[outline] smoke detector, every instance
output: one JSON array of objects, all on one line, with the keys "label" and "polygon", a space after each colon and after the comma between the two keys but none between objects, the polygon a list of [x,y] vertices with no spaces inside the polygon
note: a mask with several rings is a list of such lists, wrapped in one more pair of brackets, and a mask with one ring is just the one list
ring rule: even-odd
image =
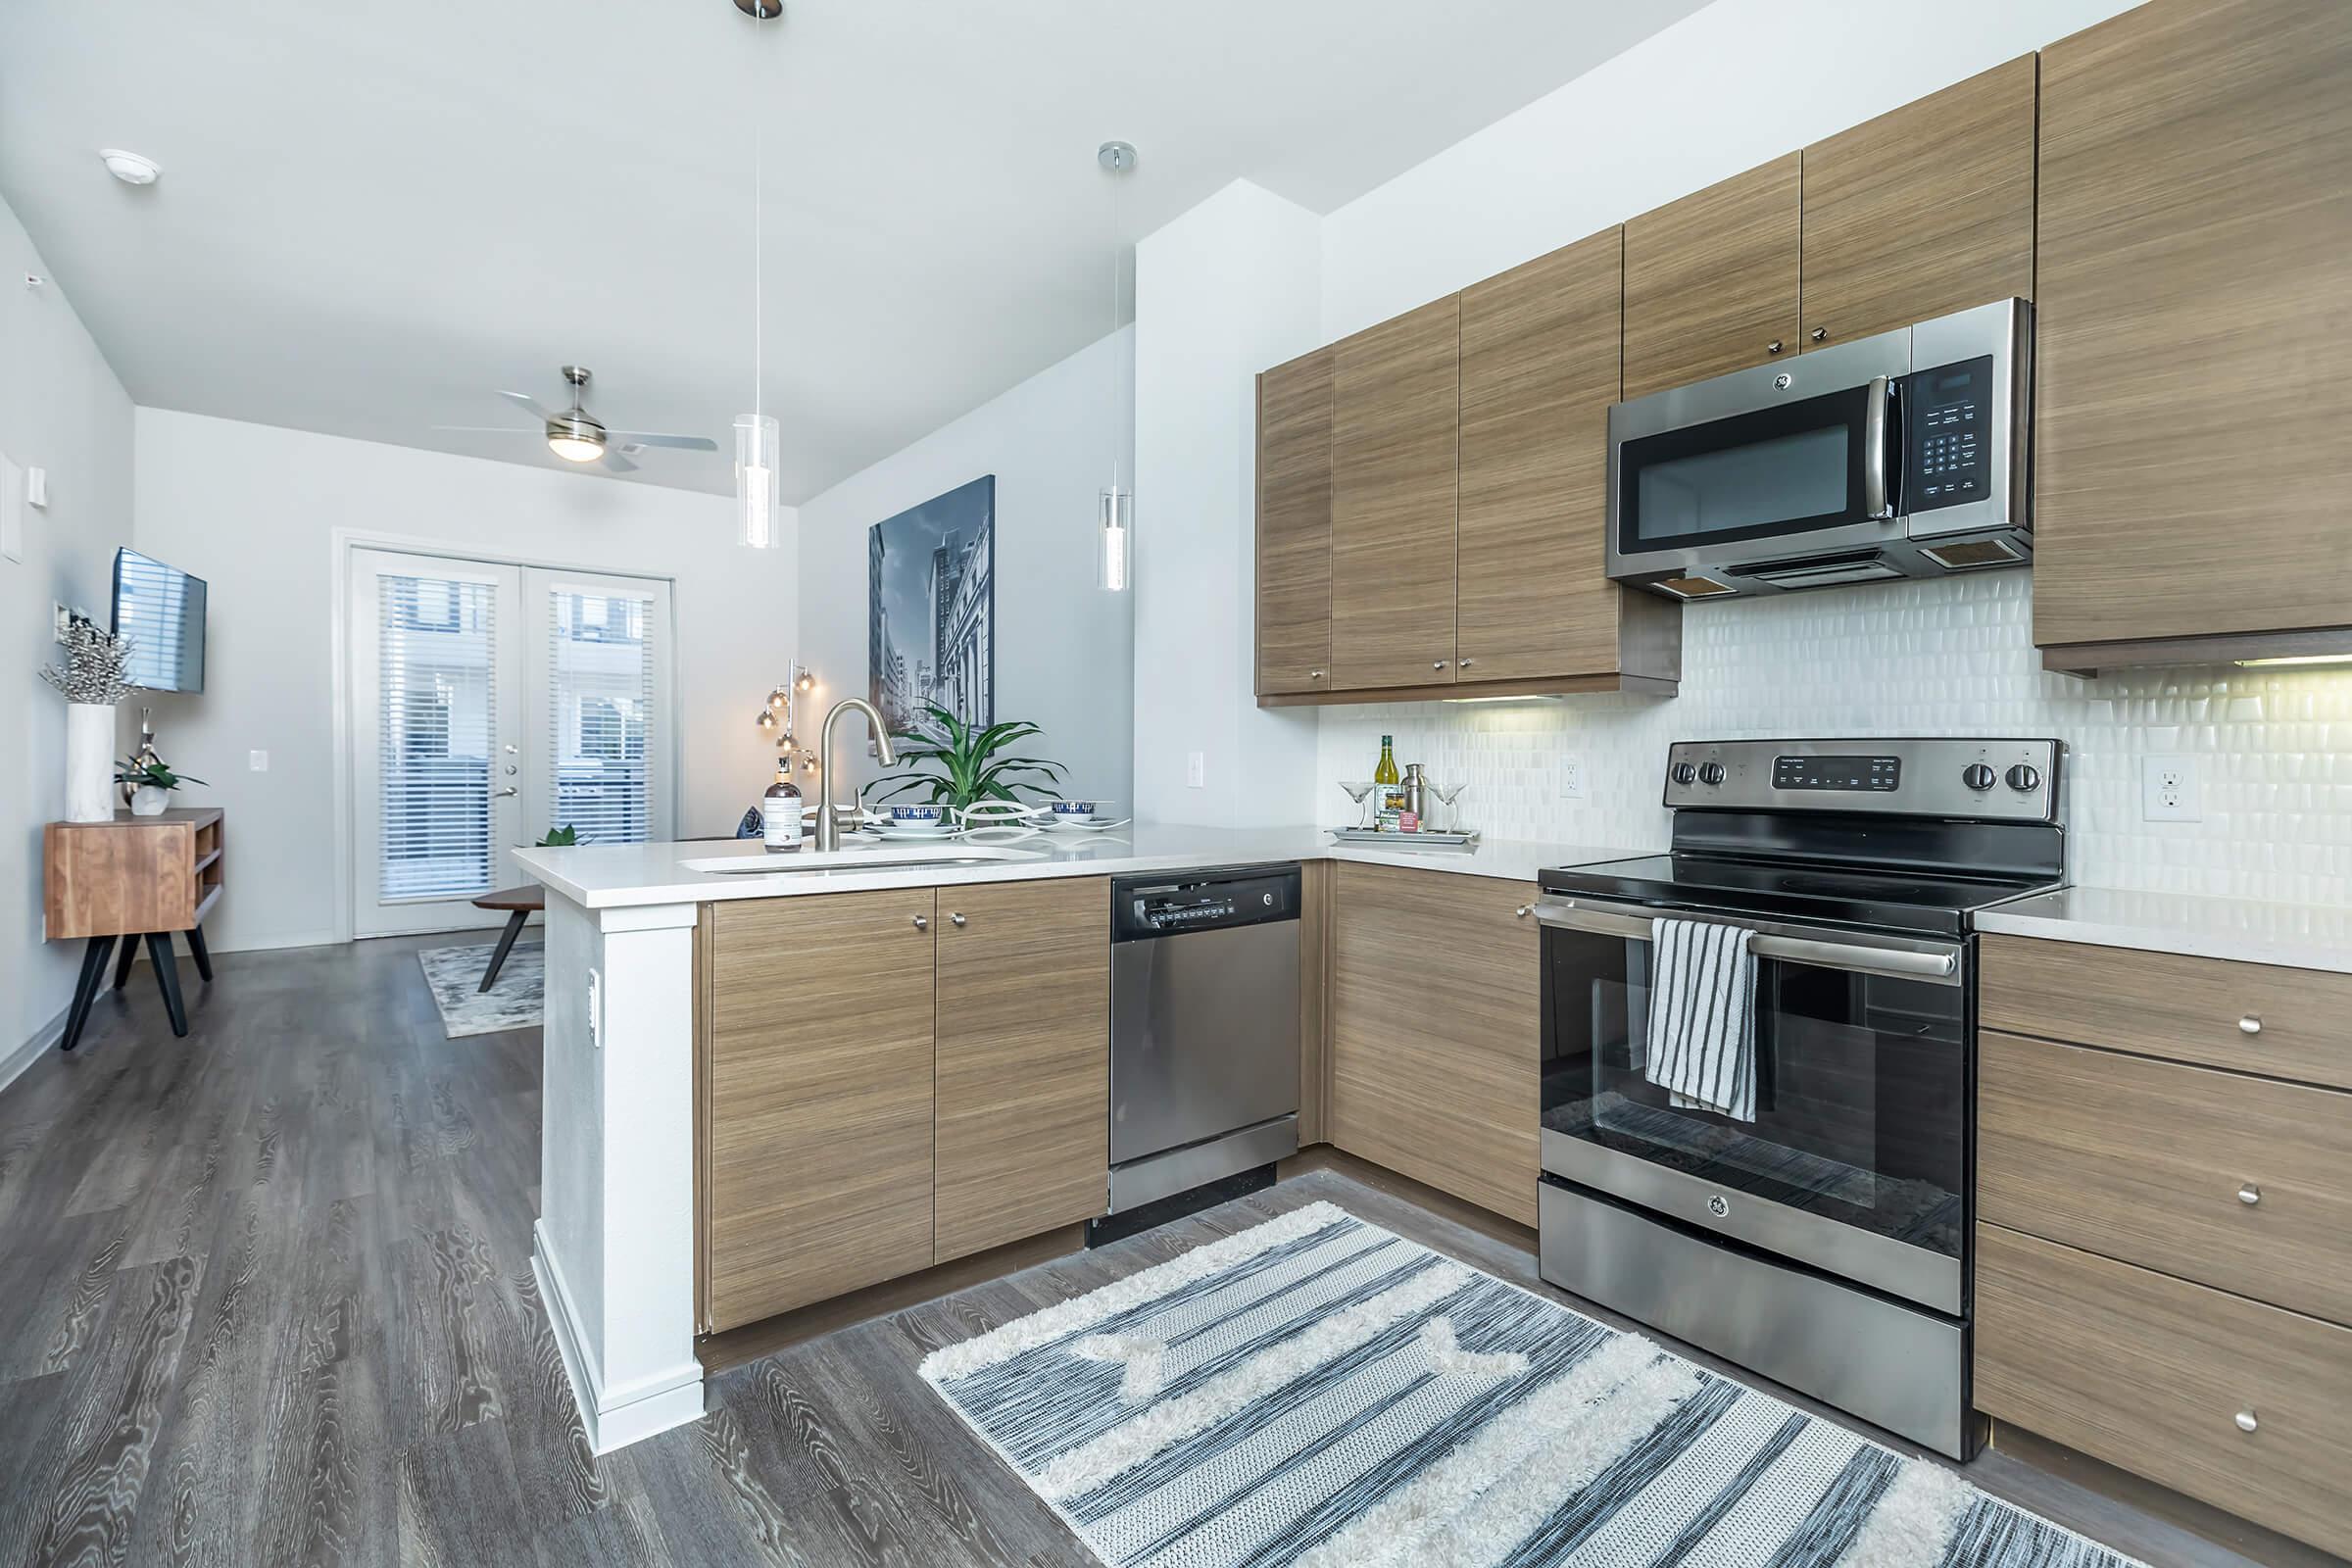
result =
[{"label": "smoke detector", "polygon": [[104,149],[98,154],[108,171],[124,183],[135,186],[150,186],[160,178],[161,169],[155,162],[141,155],[122,149]]}]

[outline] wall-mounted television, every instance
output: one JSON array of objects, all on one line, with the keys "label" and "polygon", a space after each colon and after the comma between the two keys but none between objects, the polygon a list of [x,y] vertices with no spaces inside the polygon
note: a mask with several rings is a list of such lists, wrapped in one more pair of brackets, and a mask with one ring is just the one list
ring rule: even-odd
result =
[{"label": "wall-mounted television", "polygon": [[204,687],[207,586],[206,581],[126,548],[118,550],[114,573],[113,631],[133,643],[126,673],[135,684],[154,691],[200,692]]}]

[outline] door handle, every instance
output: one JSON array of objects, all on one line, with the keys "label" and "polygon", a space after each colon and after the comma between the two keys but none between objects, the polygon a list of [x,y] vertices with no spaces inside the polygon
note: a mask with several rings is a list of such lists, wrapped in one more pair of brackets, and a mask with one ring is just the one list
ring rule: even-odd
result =
[{"label": "door handle", "polygon": [[1888,502],[1888,473],[1887,461],[1889,383],[1886,375],[1872,377],[1866,390],[1865,431],[1864,509],[1866,517],[1876,520],[1889,517],[1893,514]]},{"label": "door handle", "polygon": [[492,799],[514,797],[518,794],[518,787],[509,786],[493,792]]}]

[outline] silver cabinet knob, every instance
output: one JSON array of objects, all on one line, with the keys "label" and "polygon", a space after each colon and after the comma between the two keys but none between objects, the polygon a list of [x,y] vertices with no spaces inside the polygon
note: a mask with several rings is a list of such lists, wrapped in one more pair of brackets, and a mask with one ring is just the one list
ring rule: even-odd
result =
[{"label": "silver cabinet knob", "polygon": [[1522,905],[1515,909],[1515,916],[1521,918],[1527,918],[1532,912],[1532,906]]},{"label": "silver cabinet knob", "polygon": [[1321,680],[1325,678],[1325,671],[1318,669],[1307,672],[1309,680]]},{"label": "silver cabinet knob", "polygon": [[968,923],[966,918],[961,912],[953,912],[951,916],[951,924],[956,927],[963,927]]},{"label": "silver cabinet knob", "polygon": [[1440,660],[1433,662],[1433,670],[1442,670],[1446,668],[1447,664],[1446,661]]},{"label": "silver cabinet knob", "polygon": [[1809,332],[1810,340],[1817,343],[1825,341],[1828,335],[1828,328],[1816,326]]},{"label": "silver cabinet knob", "polygon": [[1783,352],[1784,344],[1782,340],[1774,339],[1767,346],[1767,353],[1777,355]]},{"label": "silver cabinet knob", "polygon": [[1463,668],[1468,668],[1473,665],[1474,660],[1470,658],[1463,658],[1458,661],[1458,667]]},{"label": "silver cabinet knob", "polygon": [[2257,1413],[2251,1408],[2239,1410],[2234,1417],[2235,1424],[2242,1432],[2253,1433],[2258,1429],[2259,1423]]},{"label": "silver cabinet knob", "polygon": [[2263,1026],[2259,1016],[2249,1014],[2239,1018],[2237,1026],[2241,1033],[2251,1036],[2260,1034]]},{"label": "silver cabinet knob", "polygon": [[928,916],[917,914],[912,917],[912,924],[915,929],[922,931],[929,929],[930,921]]},{"label": "silver cabinet knob", "polygon": [[2240,1202],[2248,1206],[2258,1205],[2261,1200],[2261,1192],[2257,1184],[2247,1183],[2238,1190],[2237,1196]]}]

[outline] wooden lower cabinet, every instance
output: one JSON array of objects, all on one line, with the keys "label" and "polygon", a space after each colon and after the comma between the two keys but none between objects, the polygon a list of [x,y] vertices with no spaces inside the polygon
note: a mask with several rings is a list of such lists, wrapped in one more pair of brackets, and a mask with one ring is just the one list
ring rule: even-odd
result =
[{"label": "wooden lower cabinet", "polygon": [[940,888],[936,957],[936,1260],[943,1262],[1100,1215],[1106,1205],[1108,1164],[1108,1077],[1109,893],[1103,878]]},{"label": "wooden lower cabinet", "polygon": [[1455,873],[1339,863],[1334,876],[1329,1138],[1340,1149],[1524,1224],[1535,1225],[1540,1175],[1540,944],[1532,884]]},{"label": "wooden lower cabinet", "polygon": [[1987,1414],[2337,1554],[2352,1552],[2352,1331],[1989,1224],[1977,1227],[1974,1399]]},{"label": "wooden lower cabinet", "polygon": [[709,908],[701,1008],[704,1328],[715,1333],[927,1266],[933,1262],[933,891],[926,889],[722,903]]}]

